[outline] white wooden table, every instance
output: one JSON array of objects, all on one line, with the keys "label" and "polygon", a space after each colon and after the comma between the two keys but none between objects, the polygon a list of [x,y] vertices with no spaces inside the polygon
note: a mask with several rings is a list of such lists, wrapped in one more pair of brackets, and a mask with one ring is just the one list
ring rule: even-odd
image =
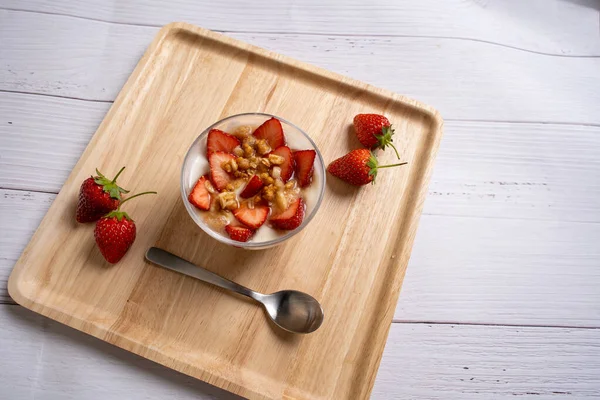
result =
[{"label": "white wooden table", "polygon": [[599,398],[600,387],[600,0],[475,0],[417,1],[377,0],[370,6],[363,0],[273,2],[269,0],[242,1],[152,0],[0,0],[0,371],[0,397],[8,399],[155,399],[236,398],[230,394],[162,367],[15,306],[6,291],[6,278],[70,171],[153,35],[166,23],[181,19],[418,99],[437,107],[447,124],[412,257],[373,392],[374,399]]}]

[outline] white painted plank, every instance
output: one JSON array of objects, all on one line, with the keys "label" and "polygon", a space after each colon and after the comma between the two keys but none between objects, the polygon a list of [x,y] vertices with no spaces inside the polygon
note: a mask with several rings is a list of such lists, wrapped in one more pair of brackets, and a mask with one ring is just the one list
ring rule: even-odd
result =
[{"label": "white painted plank", "polygon": [[[449,121],[445,125],[445,132],[437,159],[424,210],[426,214],[507,218],[512,219],[600,222],[600,179],[600,162],[598,158],[600,151],[600,127],[576,126],[545,124],[527,124]],[[523,220],[523,224],[532,224]]]},{"label": "white painted plank", "polygon": [[474,326],[456,325],[393,324],[389,336],[372,395],[372,399],[425,399],[429,400],[512,399],[576,399],[599,398],[600,391],[600,330]]},{"label": "white painted plank", "polygon": [[[486,327],[412,324],[392,324],[389,336],[372,395],[372,399],[480,399],[529,398],[533,399],[592,398],[600,396],[600,330],[536,328]],[[30,312],[18,306],[0,306],[0,348],[4,349],[0,362],[0,376],[4,382],[11,382],[11,399],[122,399],[124,395],[129,399],[232,399],[237,397],[199,381],[184,376]]]},{"label": "white painted plank", "polygon": [[109,108],[111,104],[79,101],[68,99],[8,93],[0,93],[0,187],[5,188],[35,190],[58,193],[70,171],[76,163]]},{"label": "white painted plank", "polygon": [[[600,124],[600,117],[594,105],[600,103],[600,58],[570,58],[545,56],[473,41],[459,41],[439,38],[319,36],[310,35],[230,33],[234,37],[390,90],[419,99],[438,108],[446,119],[463,119],[555,122]],[[2,10],[0,14],[0,60],[0,90],[20,91],[107,101],[113,100],[158,28],[109,24],[69,17]]]},{"label": "white painted plank", "polygon": [[[597,239],[600,235],[600,223],[587,223],[489,218],[471,218],[435,215],[423,215],[421,221],[414,248],[395,315],[395,321],[429,321],[535,325],[590,326],[600,327],[600,270],[597,265],[600,255]],[[0,243],[3,261],[0,265],[0,292],[6,294],[6,280],[13,265],[46,212],[54,196],[50,194],[0,190],[0,209],[2,213]]]},{"label": "white painted plank", "polygon": [[394,317],[398,321],[436,321],[530,325],[592,326],[600,328],[600,247],[598,243],[600,224],[551,221],[490,218],[471,218],[423,215]]},{"label": "white painted plank", "polygon": [[432,36],[487,41],[534,51],[568,55],[600,55],[600,38],[598,34],[598,3],[593,0],[566,1],[562,0],[479,0],[475,1],[449,0],[441,2],[433,0],[414,1],[380,0],[369,2],[358,0],[343,0],[324,2],[317,0],[308,0],[289,2],[253,1],[251,7],[244,0],[230,0],[226,2],[192,1],[180,0],[167,3],[161,0],[108,1],[102,0],[74,1],[30,0],[3,0],[2,7],[71,15],[106,21],[160,26],[173,21],[188,21],[212,30],[254,32],[365,35]]},{"label": "white painted plank", "polygon": [[[597,157],[600,152],[600,127],[476,122],[450,122],[446,123],[445,134],[437,160],[424,212],[428,214],[573,221],[600,221],[600,182],[596,177],[600,175],[600,162]],[[21,94],[0,93],[0,187],[5,188],[58,192],[110,105]]]},{"label": "white painted plank", "polygon": [[0,10],[0,89],[15,91],[30,92],[96,100],[113,101],[159,28],[116,25],[67,17]]},{"label": "white painted plank", "polygon": [[14,265],[40,223],[55,197],[53,194],[6,190],[0,189],[0,303],[13,302],[7,291],[7,281]]}]

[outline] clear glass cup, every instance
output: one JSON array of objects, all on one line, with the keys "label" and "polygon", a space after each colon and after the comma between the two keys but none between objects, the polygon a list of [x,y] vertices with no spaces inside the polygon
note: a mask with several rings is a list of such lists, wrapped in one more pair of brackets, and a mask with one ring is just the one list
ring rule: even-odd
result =
[{"label": "clear glass cup", "polygon": [[[286,120],[274,115],[263,113],[245,113],[227,117],[206,128],[193,142],[184,159],[181,174],[181,197],[190,216],[199,227],[210,236],[220,242],[237,247],[249,249],[263,249],[280,244],[297,234],[311,221],[317,212],[324,197],[326,173],[324,162],[321,154],[315,143],[303,130]],[[208,161],[206,157],[206,144],[208,133],[211,129],[219,129],[227,132],[231,132],[240,125],[249,125],[255,128],[273,116],[281,122],[285,136],[287,145],[293,150],[302,150],[313,149],[316,153],[314,165],[313,181],[308,190],[309,198],[304,199],[306,204],[306,213],[302,224],[294,230],[288,231],[277,231],[276,237],[261,241],[254,241],[252,237],[248,242],[235,241],[223,234],[212,229],[204,220],[200,211],[189,202],[188,196],[199,177],[208,172]]]}]

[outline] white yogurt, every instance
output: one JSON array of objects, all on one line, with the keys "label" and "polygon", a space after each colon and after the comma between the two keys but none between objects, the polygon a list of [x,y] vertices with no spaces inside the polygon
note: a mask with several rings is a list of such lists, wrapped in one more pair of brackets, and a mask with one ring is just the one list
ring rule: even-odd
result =
[{"label": "white yogurt", "polygon": [[[187,161],[192,164],[189,170],[186,192],[188,195],[200,177],[209,173],[210,169],[208,160],[206,157],[207,145],[206,140],[201,140],[194,152],[196,156]],[[311,214],[319,199],[320,190],[323,180],[321,168],[317,168],[319,161],[318,156],[315,159],[315,166],[311,184],[307,187],[301,189],[300,195],[306,205],[305,218]],[[258,243],[270,241],[282,236],[289,232],[271,228],[266,222],[256,231],[249,241]],[[292,151],[314,149],[310,141],[300,133],[284,131],[286,144]],[[218,128],[228,132],[233,132],[239,125],[243,125],[238,122],[232,122]],[[202,218],[207,212],[193,207],[196,214]],[[244,188],[244,184],[235,191],[238,196]],[[226,236],[221,232],[212,230],[222,236]]]}]

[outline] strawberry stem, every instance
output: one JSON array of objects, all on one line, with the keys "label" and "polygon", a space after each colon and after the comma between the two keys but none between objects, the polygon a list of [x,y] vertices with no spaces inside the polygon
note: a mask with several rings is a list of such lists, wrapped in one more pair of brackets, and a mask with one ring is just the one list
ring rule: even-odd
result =
[{"label": "strawberry stem", "polygon": [[407,164],[407,162],[397,163],[398,164],[383,165],[379,165],[377,159],[373,153],[371,151],[369,159],[367,160],[366,165],[369,169],[368,175],[372,177],[372,179],[371,183],[375,185],[375,180],[377,176],[378,170],[381,168],[389,168],[403,165]]},{"label": "strawberry stem", "polygon": [[123,166],[118,172],[114,178],[113,177],[112,183],[115,183],[120,174],[122,173],[125,168],[125,166]]},{"label": "strawberry stem", "polygon": [[399,153],[398,151],[391,141],[389,142],[389,146],[391,146],[395,152],[396,155],[399,160],[400,158]]},{"label": "strawberry stem", "polygon": [[119,221],[122,221],[124,217],[127,220],[133,221],[129,215],[125,212],[120,211],[121,206],[127,201],[128,201],[136,197],[147,194],[157,194],[157,192],[153,191],[149,191],[151,192],[142,192],[127,198],[125,200],[121,201],[117,209],[112,211],[103,217],[104,218],[115,218]]},{"label": "strawberry stem", "polygon": [[385,150],[387,146],[392,147],[398,159],[400,159],[399,153],[397,149],[392,142],[393,142],[393,136],[395,132],[391,125],[383,126],[382,129],[381,134],[374,135],[378,142],[375,147]]},{"label": "strawberry stem", "polygon": [[139,193],[127,198],[121,202],[118,209],[126,202],[136,197],[138,197],[142,195],[151,194],[157,194],[157,192],[153,191],[147,191],[149,192],[145,192]]},{"label": "strawberry stem", "polygon": [[404,162],[400,163],[387,165],[379,165],[376,167],[377,169],[384,168],[388,168],[397,166],[406,165],[407,163],[408,162]]}]

